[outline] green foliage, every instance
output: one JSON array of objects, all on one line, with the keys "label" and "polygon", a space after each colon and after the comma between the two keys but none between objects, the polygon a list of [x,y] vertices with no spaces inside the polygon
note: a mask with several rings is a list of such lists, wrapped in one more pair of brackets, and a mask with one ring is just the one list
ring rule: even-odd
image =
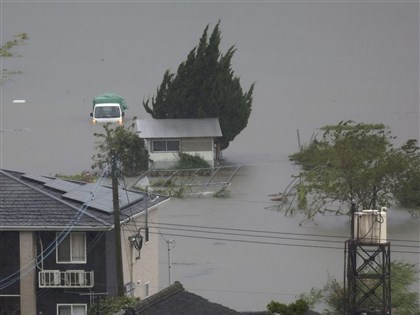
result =
[{"label": "green foliage", "polygon": [[117,296],[115,297],[108,297],[99,301],[99,314],[98,311],[98,305],[91,306],[88,311],[88,315],[94,315],[98,314],[105,315],[110,315],[114,314],[119,311],[124,310],[137,304],[141,299],[137,297],[123,296]]},{"label": "green foliage", "polygon": [[294,181],[283,194],[287,197],[295,197],[288,200],[298,200],[298,208],[291,211],[302,211],[308,219],[312,219],[317,214],[332,210],[338,214],[348,214],[352,200],[356,200],[362,209],[374,209],[381,206],[389,206],[397,201],[405,206],[420,208],[419,168],[420,162],[419,150],[416,140],[409,140],[400,148],[393,148],[391,132],[383,124],[365,124],[348,121],[332,126],[326,126],[320,129],[325,131],[321,139],[315,139],[300,151],[289,156],[289,159],[301,168],[300,174],[294,176]]},{"label": "green foliage", "polygon": [[27,34],[28,33],[23,33],[16,35],[14,39],[5,43],[5,44],[0,47],[0,57],[11,57],[16,55],[10,50],[13,48],[18,45],[23,43],[23,42],[29,38]]},{"label": "green foliage", "polygon": [[[17,55],[11,50],[16,46],[17,46],[25,42],[29,38],[27,34],[28,33],[22,33],[17,35],[16,35],[14,39],[10,41],[7,42],[0,47],[0,57],[12,57]],[[1,74],[0,83],[4,80],[15,74],[20,74],[23,72],[19,71],[14,71],[6,69],[2,69]]]},{"label": "green foliage", "polygon": [[67,180],[81,181],[82,182],[92,183],[96,181],[97,177],[96,175],[92,173],[87,171],[84,171],[80,174],[72,175],[56,174],[56,177]]},{"label": "green foliage", "polygon": [[190,191],[191,190],[189,186],[184,184],[178,184],[174,181],[170,179],[164,180],[166,179],[161,179],[152,183],[151,183],[150,187],[154,187],[153,191],[156,193],[163,195],[170,196],[168,197],[184,198]]},{"label": "green foliage", "polygon": [[267,306],[268,311],[269,311],[274,314],[287,315],[304,315],[309,309],[308,303],[303,299],[297,299],[295,302],[288,305],[280,303],[275,301],[271,301]]},{"label": "green foliage", "polygon": [[174,167],[177,169],[185,169],[206,168],[210,168],[210,166],[208,162],[204,160],[201,156],[197,155],[192,155],[184,153],[179,153],[179,158],[180,158],[176,166]]},{"label": "green foliage", "polygon": [[[393,261],[391,264],[391,300],[392,314],[397,315],[403,315],[407,314],[420,315],[419,294],[411,291],[411,286],[418,281],[418,275],[419,271],[415,265],[397,261]],[[322,289],[313,288],[309,294],[303,294],[298,297],[307,302],[310,307],[312,307],[316,304],[321,302],[328,306],[323,312],[324,315],[340,315],[345,314],[344,306],[345,304],[344,298],[345,298],[343,285],[334,278],[330,277]]]},{"label": "green foliage", "polygon": [[420,304],[419,300],[420,298],[419,293],[412,292],[410,288],[418,279],[418,275],[419,271],[415,265],[410,264],[402,262],[393,262],[391,265],[391,302],[393,310],[393,315],[402,315],[407,314],[420,315]]},{"label": "green foliage", "polygon": [[229,198],[231,195],[230,190],[229,192],[228,186],[224,186],[223,188],[213,194],[213,197],[218,198]]},{"label": "green foliage", "polygon": [[171,180],[170,179],[168,180],[161,179],[159,180],[154,182],[149,185],[152,187],[172,187],[176,184]]},{"label": "green foliage", "polygon": [[223,136],[220,143],[222,149],[227,148],[230,142],[246,127],[251,111],[254,83],[245,94],[241,88],[240,79],[234,75],[231,65],[231,61],[236,49],[232,45],[224,55],[220,53],[219,46],[221,39],[221,33],[219,27],[220,21],[215,27],[212,33],[208,39],[208,25],[205,29],[198,45],[187,55],[187,60],[180,64],[176,74],[170,73],[168,69],[164,75],[163,80],[157,91],[156,96],[143,102],[144,109],[156,119],[173,118],[206,118],[215,117],[219,118]]},{"label": "green foliage", "polygon": [[135,176],[148,169],[149,155],[145,145],[144,140],[140,138],[134,130],[134,123],[127,127],[123,126],[117,126],[113,129],[109,123],[104,125],[104,129],[105,133],[101,134],[95,133],[94,135],[101,141],[97,141],[96,152],[92,157],[93,161],[92,169],[101,170],[107,165],[111,165],[112,161],[112,155],[115,155],[120,164],[120,169],[125,176]]},{"label": "green foliage", "polygon": [[397,163],[409,165],[400,176],[403,179],[395,187],[394,195],[401,206],[419,210],[420,208],[420,153],[415,140],[410,140],[398,150],[396,159]]}]

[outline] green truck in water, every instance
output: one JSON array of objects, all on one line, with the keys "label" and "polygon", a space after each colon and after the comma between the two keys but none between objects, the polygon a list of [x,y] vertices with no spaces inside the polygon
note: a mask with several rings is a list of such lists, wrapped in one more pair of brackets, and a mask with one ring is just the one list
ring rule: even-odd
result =
[{"label": "green truck in water", "polygon": [[97,96],[93,99],[93,106],[92,111],[90,114],[93,124],[100,123],[116,122],[117,124],[122,125],[125,112],[128,108],[128,107],[123,97],[113,93],[105,93]]}]

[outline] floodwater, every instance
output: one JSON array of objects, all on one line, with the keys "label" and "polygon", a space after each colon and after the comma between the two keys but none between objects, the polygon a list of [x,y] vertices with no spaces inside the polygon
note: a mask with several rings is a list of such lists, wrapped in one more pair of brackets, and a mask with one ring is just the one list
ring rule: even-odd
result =
[{"label": "floodwater", "polygon": [[[298,149],[297,129],[304,144],[320,126],[350,119],[360,122],[381,122],[389,126],[398,144],[410,138],[419,138],[419,4],[412,2],[363,3],[359,1],[315,2],[200,2],[89,1],[85,2],[59,1],[0,1],[2,43],[25,31],[29,37],[27,43],[16,48],[19,57],[1,59],[2,69],[22,72],[1,84],[1,168],[43,174],[76,174],[90,168],[95,142],[94,132],[101,132],[101,126],[90,126],[89,115],[92,97],[104,92],[115,92],[125,97],[130,107],[126,119],[146,116],[141,102],[155,93],[166,69],[174,71],[198,42],[206,23],[212,27],[221,19],[222,51],[234,44],[237,49],[231,65],[245,90],[255,81],[253,110],[247,127],[223,154],[228,163],[243,165],[231,185],[231,199],[208,198],[171,200],[160,212],[160,231],[166,235],[161,244],[161,289],[168,284],[167,240],[175,239],[175,247],[171,248],[172,280],[179,280],[188,291],[237,310],[263,310],[270,300],[292,302],[298,294],[323,285],[330,274],[339,279],[343,278],[344,252],[343,238],[351,231],[344,217],[328,216],[299,227],[300,217],[285,217],[283,213],[270,209],[274,204],[267,196],[284,189],[295,171],[286,157]],[[388,235],[398,245],[412,244],[400,240],[420,240],[419,220],[411,218],[407,212],[390,209],[388,216]],[[419,254],[401,253],[413,249],[396,246],[391,258],[419,264]],[[299,240],[308,237],[297,234],[310,234],[315,241]],[[203,229],[202,226],[225,229]],[[12,103],[23,99],[26,103]]]}]

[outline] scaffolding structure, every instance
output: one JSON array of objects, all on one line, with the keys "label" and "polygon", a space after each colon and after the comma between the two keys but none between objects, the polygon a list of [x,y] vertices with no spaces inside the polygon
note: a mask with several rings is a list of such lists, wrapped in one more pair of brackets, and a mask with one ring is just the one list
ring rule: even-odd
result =
[{"label": "scaffolding structure", "polygon": [[365,210],[361,212],[355,212],[353,216],[352,229],[352,238],[346,242],[346,261],[347,267],[345,270],[345,305],[346,315],[391,315],[391,289],[390,268],[391,264],[390,257],[390,243],[386,239],[386,208],[379,210]]}]

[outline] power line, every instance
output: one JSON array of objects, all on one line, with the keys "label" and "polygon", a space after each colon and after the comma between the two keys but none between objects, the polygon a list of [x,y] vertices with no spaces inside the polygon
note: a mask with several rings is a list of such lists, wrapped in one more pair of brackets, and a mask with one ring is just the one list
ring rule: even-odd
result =
[{"label": "power line", "polygon": [[[184,227],[198,228],[203,229],[222,230],[231,231],[248,232],[255,233],[272,234],[293,235],[299,236],[318,237],[333,238],[338,239],[336,238],[348,239],[348,236],[337,235],[317,234],[304,233],[288,232],[276,231],[264,230],[242,229],[237,228],[221,227],[210,226],[194,225],[180,224],[174,223],[154,222],[154,224],[161,225],[171,226]],[[390,241],[416,243],[420,244],[420,240],[407,240],[389,239]],[[254,236],[253,234],[249,236]]]},{"label": "power line", "polygon": [[[163,227],[159,226],[162,223],[153,223],[153,225],[159,230],[152,233],[169,236],[175,236],[189,238],[237,242],[246,243],[270,245],[283,246],[291,246],[313,248],[336,249],[343,250],[343,247],[328,246],[320,245],[313,245],[298,243],[284,243],[265,241],[258,241],[246,239],[253,237],[272,239],[278,239],[302,242],[310,242],[314,241],[319,242],[339,244],[344,244],[340,241],[326,240],[318,240],[299,238],[272,236],[265,235],[222,232],[209,231],[204,229],[218,229],[232,231],[252,231],[252,232],[280,234],[313,236],[334,237],[330,235],[305,234],[301,233],[294,233],[270,231],[249,230],[215,227],[206,227],[200,226],[205,230],[195,230],[195,229]],[[239,239],[206,236],[206,234],[214,234],[243,237]],[[400,250],[395,250],[392,252],[399,253],[420,254],[420,252]],[[418,248],[418,246],[412,245],[397,245],[397,247]],[[189,225],[179,224],[166,224],[164,225],[188,227]],[[177,232],[179,231],[195,233],[196,234],[181,234]],[[169,230],[167,234],[160,231],[164,229]],[[197,235],[198,232],[202,235]],[[171,230],[176,232],[170,232]],[[192,227],[196,226],[191,225]]]},{"label": "power line", "polygon": [[[264,235],[248,234],[231,233],[223,232],[209,231],[193,230],[189,229],[171,228],[162,227],[159,229],[168,230],[185,231],[190,232],[194,232],[212,234],[217,234],[237,236],[251,237],[260,238],[281,239],[286,240],[301,241],[327,243],[340,243],[342,242],[332,240],[312,239],[298,238],[286,237],[266,236]],[[418,249],[418,246],[414,245],[398,245],[396,246],[403,247],[414,248]]]},{"label": "power line", "polygon": [[[161,223],[153,222],[156,228],[163,230],[170,230],[187,232],[211,234],[238,236],[247,237],[265,238],[274,239],[284,239],[296,241],[322,242],[327,243],[342,243],[340,240],[336,240],[338,238],[345,240],[349,238],[343,236],[319,234],[297,233],[289,232],[256,230],[232,228],[223,227],[205,226],[181,224]],[[393,240],[397,242],[420,243],[419,241],[411,240]],[[418,245],[395,245],[399,247],[418,248]],[[301,238],[278,236],[281,235],[310,237],[312,238]],[[335,240],[321,239],[315,239],[311,237],[334,238]],[[201,229],[199,231],[195,228]],[[246,233],[239,233],[241,232],[248,232]]]},{"label": "power line", "polygon": [[[212,240],[225,241],[238,242],[243,243],[247,243],[267,245],[285,246],[298,247],[314,248],[327,249],[334,249],[343,250],[343,247],[338,247],[328,246],[299,244],[283,243],[272,242],[262,241],[257,241],[238,239],[221,238],[192,235],[179,234],[171,233],[167,233],[164,235],[183,237],[187,238],[202,239]],[[394,253],[418,254],[420,254],[420,252],[408,251],[397,250],[393,250]],[[155,234],[159,234],[159,232],[149,232]]]},{"label": "power line", "polygon": [[[182,237],[198,239],[216,240],[223,241],[227,241],[244,243],[261,244],[267,245],[288,246],[302,247],[313,248],[333,249],[337,249],[342,250],[344,249],[340,247],[322,246],[313,245],[295,244],[279,243],[273,242],[244,240],[236,239],[223,238],[209,237],[200,236],[192,235],[187,235],[171,233],[166,233],[165,235]],[[158,232],[149,232],[152,234],[161,234]]]},{"label": "power line", "polygon": [[161,230],[181,231],[188,232],[194,232],[210,234],[226,235],[235,236],[251,237],[258,238],[280,239],[285,240],[302,241],[317,242],[338,243],[338,241],[330,240],[312,239],[298,238],[288,237],[270,236],[253,234],[235,233],[224,232],[216,231],[206,231],[202,230],[186,229],[182,228],[164,227],[160,227]]}]

